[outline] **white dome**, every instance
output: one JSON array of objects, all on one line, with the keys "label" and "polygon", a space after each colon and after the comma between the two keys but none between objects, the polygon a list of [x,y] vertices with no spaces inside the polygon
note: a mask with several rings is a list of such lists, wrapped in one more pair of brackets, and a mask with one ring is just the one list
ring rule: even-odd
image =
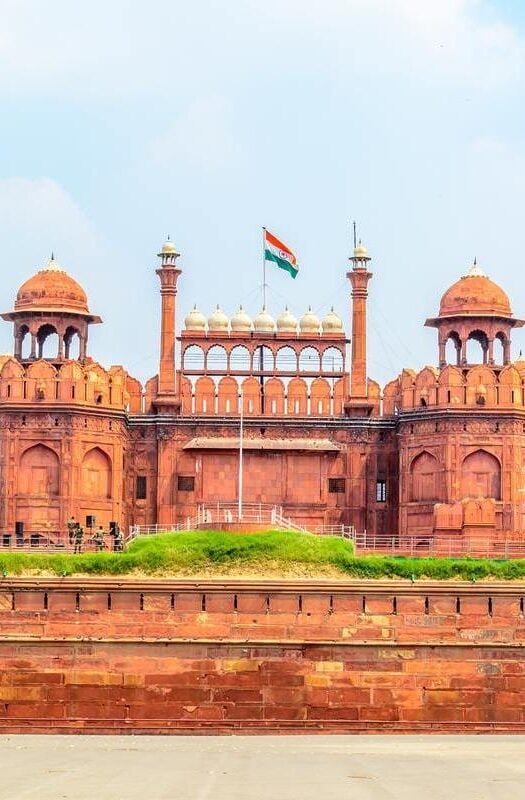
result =
[{"label": "white dome", "polygon": [[161,249],[159,255],[179,255],[176,250],[174,243],[170,239],[169,235],[167,239]]},{"label": "white dome", "polygon": [[227,332],[229,327],[229,319],[225,314],[220,308],[218,304],[216,308],[211,315],[208,320],[208,327],[209,331],[213,331],[218,332],[220,331]]},{"label": "white dome", "polygon": [[353,256],[356,258],[368,258],[368,252],[366,247],[362,244],[361,240],[360,240],[355,248],[354,247]]},{"label": "white dome", "polygon": [[198,310],[196,304],[194,307],[185,318],[185,329],[191,331],[205,331],[206,327],[206,319],[204,315]]},{"label": "white dome", "polygon": [[250,332],[252,329],[252,320],[250,316],[246,313],[241,304],[238,310],[231,319],[231,327],[232,331],[241,332]]},{"label": "white dome", "polygon": [[278,332],[283,333],[297,333],[297,320],[293,314],[289,310],[287,306],[282,313],[278,318],[276,323]]},{"label": "white dome", "polygon": [[342,320],[334,311],[333,306],[329,313],[323,318],[322,323],[322,329],[323,333],[343,333],[343,324]]},{"label": "white dome", "polygon": [[320,324],[319,318],[315,315],[310,306],[308,310],[303,316],[300,321],[300,329],[301,333],[306,333],[319,334]]},{"label": "white dome", "polygon": [[275,322],[273,318],[266,310],[263,306],[263,309],[258,313],[254,319],[254,328],[256,332],[273,333],[275,328]]}]

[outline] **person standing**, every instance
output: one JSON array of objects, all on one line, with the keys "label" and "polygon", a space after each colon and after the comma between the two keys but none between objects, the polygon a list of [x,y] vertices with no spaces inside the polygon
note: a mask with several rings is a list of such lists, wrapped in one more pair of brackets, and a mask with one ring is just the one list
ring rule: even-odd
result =
[{"label": "person standing", "polygon": [[115,527],[114,538],[114,552],[122,552],[124,545],[124,538],[122,533],[118,525]]},{"label": "person standing", "polygon": [[99,526],[92,537],[91,537],[95,544],[95,548],[97,552],[101,552],[104,548],[104,531],[102,526]]},{"label": "person standing", "polygon": [[76,528],[78,524],[74,517],[75,516],[71,516],[67,523],[68,533],[68,537],[69,545],[72,545],[74,540],[74,533]]},{"label": "person standing", "polygon": [[82,551],[82,547],[84,535],[84,531],[81,525],[78,523],[75,529],[73,542],[74,544],[74,553],[79,555]]}]

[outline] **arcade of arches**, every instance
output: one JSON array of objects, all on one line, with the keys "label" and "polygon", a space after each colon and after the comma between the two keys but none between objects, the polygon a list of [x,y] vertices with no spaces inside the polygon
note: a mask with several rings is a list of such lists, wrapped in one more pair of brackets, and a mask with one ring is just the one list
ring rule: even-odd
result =
[{"label": "arcade of arches", "polygon": [[160,307],[159,370],[144,386],[121,366],[103,367],[88,354],[88,330],[102,319],[91,312],[84,290],[53,258],[19,288],[12,309],[1,316],[13,325],[13,355],[0,356],[0,533],[14,531],[16,522],[23,523],[25,532],[58,541],[64,539],[67,518],[93,515],[99,524],[171,524],[193,519],[198,508],[222,502],[234,504],[238,497],[239,427],[242,414],[244,429],[243,502],[278,506],[286,516],[307,527],[342,524],[376,535],[419,538],[477,536],[494,542],[504,537],[522,538],[525,527],[525,360],[513,358],[512,336],[525,323],[513,315],[508,295],[475,264],[441,296],[438,314],[425,322],[438,333],[433,366],[404,370],[383,389],[369,377],[367,366],[367,303],[370,256],[360,243],[350,257],[348,304],[341,317],[332,309],[320,317],[310,308],[297,318],[288,307],[274,317],[266,307],[252,317],[241,307],[229,318],[219,306],[207,316],[194,307],[181,322],[176,310],[177,285],[182,272],[173,242],[167,241],[159,253]]}]

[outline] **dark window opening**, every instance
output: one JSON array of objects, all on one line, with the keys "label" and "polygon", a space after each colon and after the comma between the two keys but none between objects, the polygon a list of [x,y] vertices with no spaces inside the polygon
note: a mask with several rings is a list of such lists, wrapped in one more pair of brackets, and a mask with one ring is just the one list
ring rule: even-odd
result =
[{"label": "dark window opening", "polygon": [[345,493],[346,487],[346,483],[345,478],[328,478],[328,489],[329,493]]},{"label": "dark window opening", "polygon": [[191,492],[194,491],[195,481],[195,476],[183,476],[179,475],[177,482],[177,487],[179,491],[187,491]]},{"label": "dark window opening", "polygon": [[386,480],[382,479],[378,479],[376,482],[376,502],[386,502],[387,497]]},{"label": "dark window opening", "polygon": [[147,476],[141,475],[136,477],[136,500],[147,500]]}]

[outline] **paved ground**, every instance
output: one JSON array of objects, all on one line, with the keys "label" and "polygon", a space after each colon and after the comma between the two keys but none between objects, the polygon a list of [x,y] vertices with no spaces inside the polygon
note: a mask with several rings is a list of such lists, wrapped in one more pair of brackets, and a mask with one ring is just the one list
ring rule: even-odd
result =
[{"label": "paved ground", "polygon": [[525,737],[501,736],[298,736],[202,737],[0,736],[0,800],[324,800],[516,800],[525,795]]}]

